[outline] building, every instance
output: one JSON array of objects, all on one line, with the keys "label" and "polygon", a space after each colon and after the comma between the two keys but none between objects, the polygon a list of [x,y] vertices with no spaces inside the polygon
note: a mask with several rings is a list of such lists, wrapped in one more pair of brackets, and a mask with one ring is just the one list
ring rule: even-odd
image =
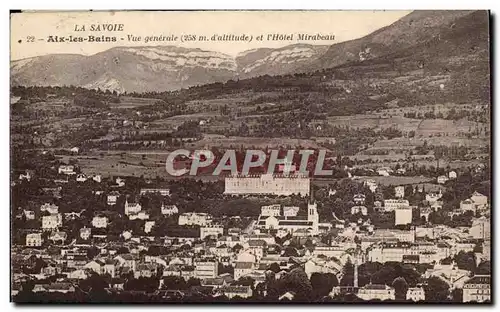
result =
[{"label": "building", "polygon": [[386,167],[382,167],[377,169],[377,173],[381,176],[390,176],[390,174],[394,171],[391,169]]},{"label": "building", "polygon": [[80,229],[80,238],[84,240],[86,240],[90,238],[91,234],[91,228],[90,228],[85,227]]},{"label": "building", "polygon": [[60,174],[73,175],[77,173],[73,170],[75,169],[73,165],[61,165],[60,167],[59,165],[58,172]]},{"label": "building", "polygon": [[39,247],[42,245],[43,241],[41,233],[31,233],[26,235],[26,246],[29,247]]},{"label": "building", "polygon": [[142,210],[142,206],[138,203],[128,202],[128,200],[126,200],[125,203],[125,212],[124,210],[125,215],[137,214]]},{"label": "building", "polygon": [[294,194],[302,196],[308,196],[310,188],[310,178],[303,175],[282,175],[262,174],[264,175],[254,176],[253,175],[247,176],[239,175],[225,178],[225,194],[237,195],[241,195],[245,194],[289,196]]},{"label": "building", "polygon": [[491,241],[489,240],[485,240],[482,244],[482,253],[483,259],[487,261],[491,261]]},{"label": "building", "polygon": [[338,259],[340,259],[344,256],[346,255],[345,250],[356,247],[356,243],[351,243],[348,242],[344,243],[334,243],[330,246],[322,243],[318,243],[315,247],[313,251],[313,255],[315,256],[322,255],[328,257],[334,257]]},{"label": "building", "polygon": [[67,233],[65,232],[59,231],[55,231],[50,234],[49,239],[50,240],[54,243],[58,242],[63,243],[65,242],[67,238]]},{"label": "building", "polygon": [[378,185],[376,181],[372,179],[367,179],[369,180],[366,180],[364,184],[369,188],[372,193],[374,193],[378,187]]},{"label": "building", "polygon": [[399,207],[395,209],[395,225],[402,225],[411,224],[412,222],[412,208],[410,207]]},{"label": "building", "polygon": [[363,205],[365,204],[366,196],[363,194],[356,194],[353,196],[353,200],[355,204],[356,205]]},{"label": "building", "polygon": [[426,195],[425,199],[431,204],[437,201],[442,198],[442,193],[441,188],[438,193],[433,192],[426,194]]},{"label": "building", "polygon": [[425,301],[425,293],[423,288],[421,287],[411,287],[407,289],[406,300],[410,300],[416,302],[421,301]]},{"label": "building", "polygon": [[204,226],[211,223],[212,219],[210,215],[206,213],[200,213],[190,212],[188,213],[184,213],[180,215],[179,214],[178,224],[181,225],[195,225]]},{"label": "building", "polygon": [[87,180],[87,176],[84,174],[81,173],[77,175],[76,180],[78,182],[85,182]]},{"label": "building", "polygon": [[487,218],[483,216],[484,217],[476,218],[478,219],[473,219],[473,222],[471,227],[469,231],[470,236],[473,236],[471,237],[477,239],[490,240],[491,238],[491,224],[489,218]]},{"label": "building", "polygon": [[414,228],[410,230],[403,230],[393,229],[389,230],[392,235],[397,239],[402,242],[407,242],[414,243],[415,241],[415,230]]},{"label": "building", "polygon": [[224,230],[223,226],[219,225],[207,225],[209,226],[204,226],[200,228],[200,239],[204,240],[203,239],[208,236],[215,238],[219,238],[218,237],[223,235],[223,230]]},{"label": "building", "polygon": [[280,216],[281,214],[281,205],[279,204],[274,204],[276,205],[262,206],[261,209],[261,216]]},{"label": "building", "polygon": [[25,174],[22,173],[20,174],[18,179],[21,180],[25,180],[30,181],[31,179],[31,175],[29,171],[30,170],[26,170]]},{"label": "building", "polygon": [[399,199],[401,199],[405,197],[405,187],[403,186],[396,186],[395,189],[395,197]]},{"label": "building", "polygon": [[354,215],[360,213],[363,215],[367,215],[367,207],[363,206],[353,206],[351,209],[351,214]]},{"label": "building", "polygon": [[297,216],[298,212],[299,212],[300,208],[296,206],[284,206],[283,209],[283,216],[288,217],[293,217]]},{"label": "building", "polygon": [[57,228],[62,226],[62,215],[58,213],[56,214],[52,214],[48,216],[43,216],[42,219],[42,227],[44,230],[48,230],[57,229]]},{"label": "building", "polygon": [[476,207],[474,203],[471,199],[465,199],[460,202],[460,209],[462,212],[471,211],[475,214],[476,210]]},{"label": "building", "polygon": [[220,288],[220,293],[221,293],[231,299],[235,297],[248,298],[252,296],[252,290],[250,286],[224,286]]},{"label": "building", "polygon": [[129,220],[148,220],[149,218],[149,214],[145,211],[140,211],[140,212],[133,214],[128,214]]},{"label": "building", "polygon": [[144,225],[144,232],[146,233],[150,233],[155,224],[155,221],[146,221]]},{"label": "building", "polygon": [[178,207],[175,205],[165,205],[162,203],[161,209],[161,213],[164,215],[170,216],[175,214],[179,213]]},{"label": "building", "polygon": [[256,227],[260,229],[275,230],[283,230],[289,233],[293,234],[295,232],[304,231],[308,232],[306,236],[311,236],[318,235],[319,231],[319,216],[317,210],[317,204],[308,202],[308,212],[307,217],[305,216],[288,217],[282,216],[264,216],[260,215],[257,221]]},{"label": "building", "polygon": [[409,207],[409,202],[408,200],[400,199],[387,199],[385,200],[384,201],[384,210],[387,212],[393,211],[397,208],[404,208]]},{"label": "building", "polygon": [[469,279],[470,272],[466,270],[460,269],[457,266],[454,262],[450,264],[442,264],[436,263],[433,268],[427,269],[423,277],[427,279],[433,276],[439,278],[444,281],[452,288],[463,288],[464,283]]},{"label": "building", "polygon": [[457,173],[454,171],[450,171],[448,174],[448,178],[451,179],[456,179],[457,177]]},{"label": "building", "polygon": [[27,221],[28,220],[34,220],[35,218],[35,212],[30,210],[23,210],[23,213]]},{"label": "building", "polygon": [[59,209],[58,205],[47,203],[44,204],[40,206],[40,211],[43,212],[47,212],[51,214],[57,214]]},{"label": "building", "polygon": [[242,277],[246,275],[251,273],[254,269],[254,262],[245,262],[239,261],[235,263],[234,274],[234,278],[236,281],[240,279]]},{"label": "building", "polygon": [[412,244],[405,242],[380,242],[382,243],[377,243],[371,246],[367,249],[367,260],[371,262],[378,262],[382,263],[394,261],[395,262],[403,262],[403,255],[413,255],[418,253],[418,251],[412,248]]},{"label": "building", "polygon": [[438,211],[442,209],[443,205],[442,206],[442,201],[437,201],[433,202],[430,206],[431,209],[435,211]]},{"label": "building", "polygon": [[475,191],[470,198],[473,201],[477,208],[481,208],[488,205],[488,197],[476,191]]},{"label": "building", "polygon": [[92,220],[92,226],[96,228],[106,228],[108,224],[108,218],[106,217],[95,216]]},{"label": "building", "polygon": [[376,300],[374,299],[383,300],[395,300],[395,288],[386,285],[372,284],[368,284],[359,288],[357,295],[360,299],[367,300]]},{"label": "building", "polygon": [[463,288],[463,297],[462,302],[478,302],[491,301],[491,277],[488,275],[475,275],[464,283]]},{"label": "building", "polygon": [[68,213],[64,213],[64,220],[69,220],[73,221],[81,218],[81,211],[80,213],[74,212],[70,212]]},{"label": "building", "polygon": [[426,223],[428,222],[430,213],[432,212],[432,209],[428,207],[420,207],[420,216],[422,220]]},{"label": "building", "polygon": [[195,271],[194,273],[196,278],[202,279],[207,278],[214,278],[218,276],[218,262],[216,261],[195,261]]},{"label": "building", "polygon": [[125,184],[125,180],[123,180],[123,179],[119,177],[115,179],[115,182],[118,187],[123,187]]},{"label": "building", "polygon": [[113,192],[107,195],[107,205],[115,205],[117,202],[118,197],[120,196],[119,193],[115,192]]},{"label": "building", "polygon": [[170,196],[170,190],[166,188],[142,188],[140,191],[140,195],[152,194],[157,193],[161,194],[163,196]]},{"label": "building", "polygon": [[444,184],[450,179],[447,176],[443,175],[439,176],[437,178],[437,183],[440,184]]}]

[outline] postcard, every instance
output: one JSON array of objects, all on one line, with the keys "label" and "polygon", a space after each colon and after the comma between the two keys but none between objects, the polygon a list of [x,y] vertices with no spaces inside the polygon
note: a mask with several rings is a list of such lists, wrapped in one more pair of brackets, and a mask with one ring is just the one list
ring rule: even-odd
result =
[{"label": "postcard", "polygon": [[255,303],[367,304],[402,303],[492,304],[491,248],[491,143],[490,12],[449,10],[411,11],[284,11],[31,11],[11,13],[10,62],[10,133],[11,301],[15,303]]}]

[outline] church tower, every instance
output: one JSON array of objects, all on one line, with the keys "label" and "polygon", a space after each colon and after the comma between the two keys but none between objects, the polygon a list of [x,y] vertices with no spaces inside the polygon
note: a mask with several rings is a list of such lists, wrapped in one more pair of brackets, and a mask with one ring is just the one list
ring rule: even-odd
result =
[{"label": "church tower", "polygon": [[319,231],[318,227],[319,221],[319,217],[317,209],[317,204],[314,199],[314,194],[312,188],[310,194],[311,194],[310,199],[308,203],[308,221],[312,221],[312,223],[313,235],[317,235]]}]

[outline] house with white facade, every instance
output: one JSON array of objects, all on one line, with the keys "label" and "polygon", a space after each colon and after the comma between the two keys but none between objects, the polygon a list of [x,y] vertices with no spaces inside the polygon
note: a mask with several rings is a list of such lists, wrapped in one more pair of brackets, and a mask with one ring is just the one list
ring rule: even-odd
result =
[{"label": "house with white facade", "polygon": [[416,302],[421,301],[425,301],[425,292],[423,288],[421,287],[409,287],[406,294],[406,300],[410,300]]},{"label": "house with white facade", "polygon": [[137,214],[142,210],[142,206],[137,202],[129,202],[128,199],[126,199],[125,204],[125,209],[124,211],[125,215]]},{"label": "house with white facade", "polygon": [[395,300],[395,288],[386,285],[372,284],[368,284],[364,286],[359,288],[356,295],[361,299],[366,300],[373,300],[377,299],[382,301],[385,300]]},{"label": "house with white facade", "polygon": [[42,219],[42,229],[47,230],[51,230],[56,229],[62,226],[62,215],[58,213],[54,214],[52,214],[47,216],[43,216]]},{"label": "house with white facade", "polygon": [[223,235],[224,228],[220,225],[208,225],[200,227],[200,239],[202,239],[202,240],[206,237],[218,238],[218,237]]},{"label": "house with white facade", "polygon": [[178,207],[175,205],[165,205],[162,203],[161,209],[161,213],[164,215],[169,216],[180,213],[179,212]]},{"label": "house with white facade", "polygon": [[95,228],[106,228],[108,224],[108,219],[107,217],[99,216],[95,216],[92,220],[92,226]]},{"label": "house with white facade", "polygon": [[26,246],[29,247],[40,247],[43,243],[43,241],[41,233],[31,233],[26,235]]}]

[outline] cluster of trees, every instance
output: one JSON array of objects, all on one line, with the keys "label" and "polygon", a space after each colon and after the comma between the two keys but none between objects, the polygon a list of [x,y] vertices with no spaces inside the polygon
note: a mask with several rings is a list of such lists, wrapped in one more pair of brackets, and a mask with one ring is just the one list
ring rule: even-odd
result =
[{"label": "cluster of trees", "polygon": [[463,109],[459,109],[451,108],[445,113],[438,111],[437,113],[433,111],[427,111],[423,113],[421,112],[408,112],[404,113],[404,117],[408,118],[419,119],[435,119],[458,120],[466,118],[470,120],[481,122],[488,122],[484,117],[487,113],[480,111],[469,110]]},{"label": "cluster of trees", "polygon": [[15,86],[11,88],[12,95],[21,97],[21,100],[38,101],[44,101],[51,97],[65,97],[69,99],[73,99],[75,104],[77,105],[93,107],[107,107],[107,103],[120,103],[119,97],[116,91],[103,90],[99,89],[88,89],[72,86],[32,86],[28,87],[20,86]]}]

